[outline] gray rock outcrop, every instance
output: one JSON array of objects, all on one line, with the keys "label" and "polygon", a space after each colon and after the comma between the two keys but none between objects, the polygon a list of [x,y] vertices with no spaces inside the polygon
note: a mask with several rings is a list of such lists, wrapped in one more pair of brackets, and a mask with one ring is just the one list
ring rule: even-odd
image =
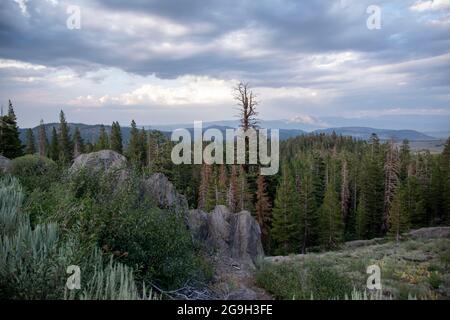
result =
[{"label": "gray rock outcrop", "polygon": [[113,172],[121,170],[125,170],[127,167],[127,159],[122,155],[114,151],[110,150],[101,150],[101,151],[84,154],[79,155],[74,161],[70,169],[71,174],[72,173],[82,169],[87,169],[96,172],[104,170],[106,171]]},{"label": "gray rock outcrop", "polygon": [[150,196],[157,203],[160,208],[174,209],[177,212],[183,214],[188,219],[189,208],[187,200],[185,196],[178,193],[173,185],[164,174],[160,173],[155,173],[150,176],[142,181],[142,192]]},{"label": "gray rock outcrop", "polygon": [[234,259],[240,263],[250,266],[254,266],[259,257],[265,256],[261,241],[261,232],[258,224],[248,211],[244,211],[237,213],[231,213],[227,207],[219,205],[209,214],[199,210],[191,210],[189,214],[188,225],[192,233],[194,238],[204,243],[209,247],[217,248],[219,255]]},{"label": "gray rock outcrop", "polygon": [[7,158],[1,155],[0,156],[0,172],[5,173],[10,172],[12,164],[10,159]]}]

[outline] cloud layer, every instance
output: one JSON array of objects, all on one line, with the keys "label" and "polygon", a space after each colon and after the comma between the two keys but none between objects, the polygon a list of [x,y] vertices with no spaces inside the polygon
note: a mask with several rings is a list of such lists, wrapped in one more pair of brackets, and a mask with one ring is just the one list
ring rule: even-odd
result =
[{"label": "cloud layer", "polygon": [[[387,110],[397,110],[394,115],[422,115],[429,109],[431,115],[438,110],[447,118],[450,102],[450,0],[418,1],[376,1],[381,10],[381,30],[368,30],[366,23],[369,0],[304,1],[278,0],[245,1],[241,0],[146,1],[93,0],[8,0],[0,2],[0,91],[3,105],[9,97],[15,101],[23,125],[34,125],[41,118],[55,120],[58,108],[65,108],[73,121],[106,122],[117,120],[126,123],[135,117],[141,124],[161,122],[167,123],[232,118],[235,113],[230,90],[237,80],[251,82],[259,96],[261,117],[268,119],[285,118],[319,122],[323,116],[372,118],[393,113]],[[81,30],[69,30],[66,25],[68,5],[78,5],[81,11]]]}]

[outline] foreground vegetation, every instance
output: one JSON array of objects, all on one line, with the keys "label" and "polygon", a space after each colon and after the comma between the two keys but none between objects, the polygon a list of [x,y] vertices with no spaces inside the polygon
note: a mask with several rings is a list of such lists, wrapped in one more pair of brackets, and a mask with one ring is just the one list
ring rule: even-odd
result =
[{"label": "foreground vegetation", "polygon": [[[440,239],[416,240],[409,240],[398,243],[391,242],[331,252],[268,258],[259,265],[256,278],[258,284],[279,299],[343,299],[347,298],[360,299],[368,298],[379,299],[450,299],[450,237]],[[377,264],[381,270],[382,295],[371,293],[366,289],[367,278],[366,267]]]},{"label": "foreground vegetation", "polygon": [[[201,257],[194,245],[180,215],[170,210],[160,210],[153,201],[140,192],[139,179],[133,174],[119,184],[112,174],[82,171],[71,174],[60,168],[51,160],[37,156],[28,155],[14,159],[12,168],[15,178],[4,176],[0,183],[1,244],[0,279],[0,297],[33,299],[84,298],[106,299],[119,298],[130,299],[147,297],[146,292],[154,286],[163,289],[175,288],[189,281],[204,281],[208,265]],[[70,265],[79,265],[82,272],[83,290],[76,293],[65,291],[66,269]]]}]

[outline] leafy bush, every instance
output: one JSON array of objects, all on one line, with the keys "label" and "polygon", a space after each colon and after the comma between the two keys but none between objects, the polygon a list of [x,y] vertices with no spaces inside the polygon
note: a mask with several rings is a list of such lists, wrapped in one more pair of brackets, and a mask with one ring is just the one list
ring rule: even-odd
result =
[{"label": "leafy bush", "polygon": [[[104,299],[136,299],[140,297],[136,288],[132,270],[127,267],[111,261],[104,269],[102,257],[95,247],[90,255],[85,255],[83,250],[80,250],[78,239],[72,235],[63,239],[60,234],[58,223],[39,224],[32,228],[27,215],[19,211],[23,197],[21,187],[16,179],[6,178],[0,179],[0,224],[1,228],[0,241],[0,299],[58,299],[65,298]],[[71,264],[79,265],[83,273],[85,284],[82,291],[72,291],[67,295],[65,284],[67,275],[66,268]],[[151,297],[144,293],[141,297],[146,298]]]},{"label": "leafy bush", "polygon": [[430,273],[429,278],[429,282],[432,288],[434,289],[438,289],[442,283],[442,279],[439,273],[440,272],[434,271]]},{"label": "leafy bush", "polygon": [[353,291],[350,279],[340,274],[331,267],[324,266],[317,262],[307,262],[300,268],[298,264],[292,263],[285,263],[277,264],[263,263],[258,269],[256,276],[257,283],[280,299],[342,299],[351,295]]},{"label": "leafy bush", "polygon": [[56,181],[59,175],[59,170],[57,164],[53,160],[37,155],[24,155],[26,156],[19,157],[12,160],[11,174],[18,178],[24,188],[29,191],[39,188],[45,190],[49,187],[52,182]]},{"label": "leafy bush", "polygon": [[113,255],[115,259],[133,268],[136,278],[147,283],[153,282],[160,287],[169,289],[182,285],[187,280],[205,280],[208,276],[208,267],[198,254],[181,215],[172,211],[159,209],[155,203],[141,192],[140,184],[141,177],[132,173],[128,179],[118,181],[118,177],[112,174],[82,170],[65,178],[49,187],[47,191],[35,190],[29,195],[26,208],[35,221],[42,222],[57,221],[67,233],[76,226],[78,229],[77,234],[81,243],[88,245],[94,244],[100,247],[104,253]]}]

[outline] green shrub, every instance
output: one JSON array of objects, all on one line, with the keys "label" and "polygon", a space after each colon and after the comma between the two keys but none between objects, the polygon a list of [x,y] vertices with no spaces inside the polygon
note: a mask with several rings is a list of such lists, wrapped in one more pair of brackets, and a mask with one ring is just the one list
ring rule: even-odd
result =
[{"label": "green shrub", "polygon": [[308,262],[303,264],[291,263],[272,264],[268,263],[263,263],[258,269],[256,276],[257,283],[273,294],[278,298],[283,299],[342,299],[352,295],[353,289],[350,279],[340,274],[331,267],[323,265],[317,262]]},{"label": "green shrub", "polygon": [[11,174],[18,178],[25,190],[30,191],[39,188],[45,190],[51,185],[51,183],[57,180],[59,175],[59,170],[57,164],[53,160],[36,155],[24,155],[26,156],[19,157],[12,160]]},{"label": "green shrub", "polygon": [[309,278],[311,289],[313,293],[315,299],[343,299],[347,295],[351,294],[353,287],[349,278],[348,278],[343,275],[339,274],[336,270],[331,267],[322,265],[318,263],[310,263],[309,266]]},{"label": "green shrub", "polygon": [[141,177],[132,173],[128,179],[118,181],[116,176],[102,172],[92,173],[84,170],[67,177],[49,187],[47,191],[34,190],[28,198],[26,209],[37,222],[57,221],[67,232],[77,226],[77,235],[82,243],[98,245],[104,253],[114,255],[115,259],[133,268],[136,278],[147,283],[153,282],[164,289],[168,289],[183,285],[187,279],[200,280],[208,279],[211,272],[205,261],[199,255],[192,242],[191,236],[185,225],[182,215],[172,211],[159,209],[153,200],[142,194],[139,183]]},{"label": "green shrub", "polygon": [[[80,243],[74,234],[62,238],[59,231],[59,227],[57,223],[39,224],[32,228],[27,215],[19,211],[23,197],[21,187],[16,179],[7,178],[0,180],[0,223],[1,227],[0,242],[0,299],[53,299],[72,298],[95,299],[132,299],[153,297],[145,294],[138,296],[132,270],[125,266],[111,262],[103,268],[103,261],[98,249],[93,248],[87,256],[79,245]],[[68,294],[65,286],[67,278],[66,267],[74,264],[81,267],[83,283],[81,291],[72,291]]]},{"label": "green shrub", "polygon": [[442,278],[439,273],[440,272],[434,271],[432,273],[431,271],[429,278],[428,277],[429,283],[433,289],[438,289],[442,283]]}]

